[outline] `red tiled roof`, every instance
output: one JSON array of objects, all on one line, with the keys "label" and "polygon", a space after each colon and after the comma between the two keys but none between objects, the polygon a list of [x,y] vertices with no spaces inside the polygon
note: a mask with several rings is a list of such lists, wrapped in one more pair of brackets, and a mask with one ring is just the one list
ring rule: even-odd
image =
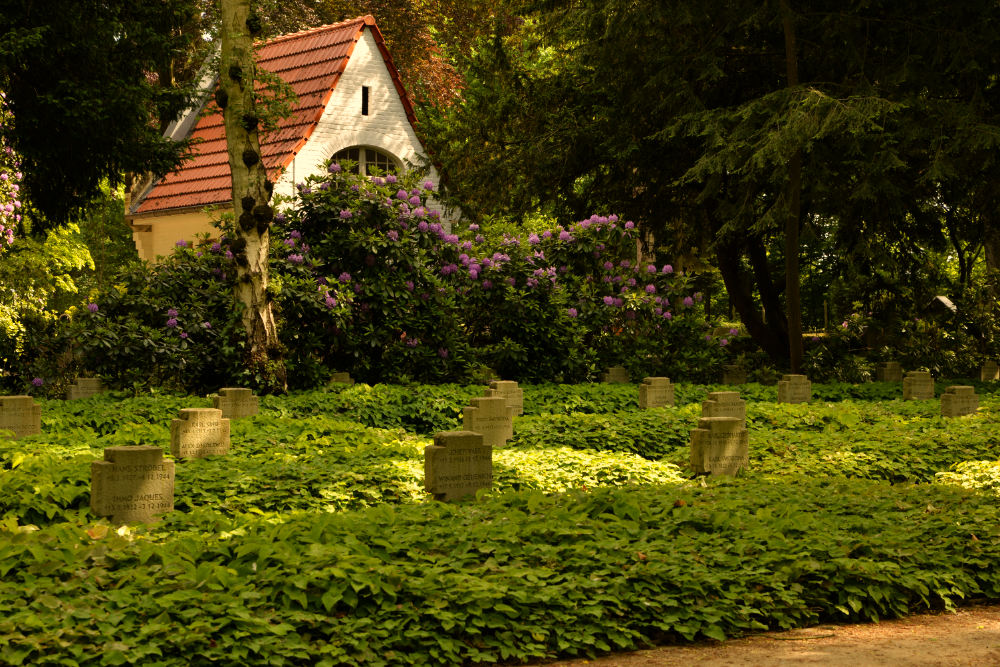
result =
[{"label": "red tiled roof", "polygon": [[[313,132],[365,27],[371,30],[411,123],[415,123],[414,112],[374,19],[371,15],[278,37],[257,46],[257,63],[261,68],[278,75],[292,88],[298,98],[291,115],[279,122],[275,130],[262,137],[262,159],[272,182],[288,166]],[[221,204],[231,201],[231,179],[222,114],[213,100],[197,123],[192,133],[194,158],[159,180],[133,211],[137,215],[170,210]]]}]

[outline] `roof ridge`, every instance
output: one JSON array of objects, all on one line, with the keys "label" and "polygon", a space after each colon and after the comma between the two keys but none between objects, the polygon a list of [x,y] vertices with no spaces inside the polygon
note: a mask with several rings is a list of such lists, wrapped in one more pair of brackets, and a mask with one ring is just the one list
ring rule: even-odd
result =
[{"label": "roof ridge", "polygon": [[334,29],[341,29],[354,23],[374,24],[374,17],[370,14],[336,23],[323,25],[293,33],[289,33],[281,35],[262,41],[256,43],[256,46],[265,46],[286,41],[321,32]]}]

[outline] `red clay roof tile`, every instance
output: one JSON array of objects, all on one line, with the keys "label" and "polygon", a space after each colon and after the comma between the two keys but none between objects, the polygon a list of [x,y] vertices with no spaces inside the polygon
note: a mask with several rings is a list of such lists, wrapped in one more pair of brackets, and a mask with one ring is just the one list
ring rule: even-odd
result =
[{"label": "red clay roof tile", "polygon": [[[415,122],[413,111],[373,17],[367,16],[336,24],[323,26],[275,38],[257,46],[257,61],[260,67],[281,77],[295,92],[298,98],[292,114],[279,122],[275,130],[262,137],[262,158],[273,180],[290,163],[312,133],[326,103],[346,66],[355,44],[365,28],[371,29],[411,123]],[[210,101],[191,135],[195,142],[192,149],[193,158],[159,180],[133,211],[133,216],[176,209],[227,203],[231,200],[231,181],[222,115],[215,103]]]}]

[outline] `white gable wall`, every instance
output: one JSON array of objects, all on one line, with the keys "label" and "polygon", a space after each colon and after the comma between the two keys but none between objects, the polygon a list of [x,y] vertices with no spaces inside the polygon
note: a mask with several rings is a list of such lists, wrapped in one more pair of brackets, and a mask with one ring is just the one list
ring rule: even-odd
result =
[{"label": "white gable wall", "polygon": [[[405,167],[410,163],[417,164],[423,150],[406,115],[405,109],[370,29],[366,28],[358,42],[313,133],[275,186],[275,192],[288,196],[295,196],[295,183],[301,182],[309,175],[321,173],[323,162],[342,149],[354,146],[371,146],[390,154]],[[362,86],[369,86],[369,114],[362,115]],[[438,186],[438,175],[432,166],[428,179]]]}]

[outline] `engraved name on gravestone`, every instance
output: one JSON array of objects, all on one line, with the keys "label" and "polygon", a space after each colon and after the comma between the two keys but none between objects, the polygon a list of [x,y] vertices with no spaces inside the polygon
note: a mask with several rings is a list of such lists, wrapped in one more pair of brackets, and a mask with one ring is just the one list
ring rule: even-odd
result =
[{"label": "engraved name on gravestone", "polygon": [[903,378],[903,370],[900,362],[888,361],[879,364],[876,369],[876,378],[878,381],[891,382],[901,382]]},{"label": "engraved name on gravestone", "polygon": [[491,489],[493,480],[493,469],[492,465],[493,447],[486,445],[482,434],[469,431],[453,431],[434,434],[434,445],[425,447],[425,489],[434,495],[435,499],[443,501],[451,501],[474,495],[480,489]]},{"label": "engraved name on gravestone", "polygon": [[174,462],[163,459],[162,448],[154,446],[119,446],[106,448],[104,452],[104,460],[92,462],[91,479],[91,509],[96,515],[110,517],[113,522],[120,523],[150,521],[157,515],[173,510],[174,488]]},{"label": "engraved name on gravestone", "polygon": [[600,374],[599,379],[601,383],[627,383],[631,382],[630,376],[624,367],[620,366],[614,366],[608,368],[606,372]]},{"label": "engraved name on gravestone", "polygon": [[727,417],[739,419],[745,426],[746,412],[746,401],[740,398],[739,392],[731,391],[723,391],[719,392],[710,392],[702,403],[702,417]]},{"label": "engraved name on gravestone", "polygon": [[1000,366],[996,361],[990,360],[981,365],[980,378],[982,382],[995,381],[1000,379]]},{"label": "engraved name on gravestone", "polygon": [[674,390],[674,386],[667,377],[645,377],[639,387],[639,405],[640,409],[646,409],[663,407],[668,406],[674,406],[675,402]]},{"label": "engraved name on gravestone", "polygon": [[698,427],[691,432],[690,451],[690,462],[693,473],[708,473],[712,475],[735,475],[741,469],[749,466],[749,443],[748,432],[739,419],[731,417],[704,417],[699,419]]},{"label": "engraved name on gravestone", "polygon": [[332,383],[339,383],[351,385],[355,385],[355,380],[350,376],[349,372],[334,372],[331,376],[329,382]]},{"label": "engraved name on gravestone", "polygon": [[98,378],[78,377],[75,382],[68,387],[66,396],[67,400],[83,399],[92,397],[102,392],[104,388],[100,379]]},{"label": "engraved name on gravestone", "polygon": [[778,403],[804,403],[811,401],[811,383],[805,375],[789,374],[784,374],[778,384]]},{"label": "engraved name on gravestone", "polygon": [[925,400],[934,398],[934,380],[930,373],[926,371],[909,371],[903,379],[903,400]]},{"label": "engraved name on gravestone", "polygon": [[484,395],[487,397],[503,397],[507,402],[508,406],[514,408],[514,414],[518,416],[523,414],[523,390],[519,388],[517,381],[491,381],[490,386]]},{"label": "engraved name on gravestone", "polygon": [[229,419],[249,417],[258,414],[259,410],[258,397],[254,395],[251,389],[245,388],[221,388],[216,396],[212,397],[213,408],[221,410],[223,418]]},{"label": "engraved name on gravestone", "polygon": [[941,397],[941,413],[943,417],[956,417],[976,413],[979,407],[979,398],[975,393],[974,387],[970,386],[949,386]]},{"label": "engraved name on gravestone", "polygon": [[41,433],[40,423],[41,407],[34,403],[33,397],[25,395],[18,395],[14,396],[0,396],[0,430],[13,431],[15,438],[33,435]]},{"label": "engraved name on gravestone", "polygon": [[733,364],[728,364],[723,366],[723,376],[722,383],[729,385],[746,384],[746,370],[741,365]]},{"label": "engraved name on gravestone", "polygon": [[214,408],[188,408],[180,410],[178,419],[171,420],[171,453],[176,458],[202,458],[206,456],[225,455],[229,453],[230,445],[230,420],[222,418],[222,411]]},{"label": "engraved name on gravestone", "polygon": [[484,444],[493,447],[502,447],[513,435],[513,425],[514,409],[509,406],[504,398],[498,397],[475,397],[470,400],[470,406],[464,408],[463,415],[463,427],[465,431],[471,431],[482,435]]}]

